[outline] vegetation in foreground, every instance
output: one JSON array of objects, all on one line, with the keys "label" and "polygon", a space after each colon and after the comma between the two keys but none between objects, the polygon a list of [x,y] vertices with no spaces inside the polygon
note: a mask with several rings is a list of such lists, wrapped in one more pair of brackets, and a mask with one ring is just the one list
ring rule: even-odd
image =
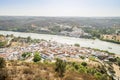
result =
[{"label": "vegetation in foreground", "polygon": [[44,61],[43,63],[39,62],[31,63],[20,61],[16,61],[10,60],[12,61],[6,61],[2,58],[0,58],[0,80],[112,80],[111,77],[109,77],[106,73],[106,72],[102,66],[94,67],[89,65],[89,66],[84,62],[80,63],[72,62],[66,62],[62,60],[58,59],[57,58],[56,63],[48,63],[48,61]]}]

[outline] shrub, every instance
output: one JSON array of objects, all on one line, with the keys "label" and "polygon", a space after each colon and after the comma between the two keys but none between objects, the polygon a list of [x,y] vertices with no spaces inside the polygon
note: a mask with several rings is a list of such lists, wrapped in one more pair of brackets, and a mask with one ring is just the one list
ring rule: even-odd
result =
[{"label": "shrub", "polygon": [[8,73],[6,68],[2,69],[4,68],[0,69],[0,80],[6,80],[7,76],[8,78]]},{"label": "shrub", "polygon": [[33,74],[32,70],[29,68],[25,68],[27,69],[23,69],[23,73],[26,74]]},{"label": "shrub", "polygon": [[87,73],[89,73],[93,75],[94,74],[97,72],[96,69],[88,68],[87,71]]},{"label": "shrub", "polygon": [[77,71],[79,69],[79,65],[75,64],[74,67]]},{"label": "shrub", "polygon": [[35,52],[35,54],[33,60],[35,62],[37,62],[41,60],[41,57],[38,52]]},{"label": "shrub", "polygon": [[7,41],[3,41],[5,42],[0,42],[0,48],[5,47],[7,43]]},{"label": "shrub", "polygon": [[81,67],[81,69],[80,67],[78,71],[81,73],[86,73],[87,72],[85,67]]},{"label": "shrub", "polygon": [[23,58],[26,58],[31,56],[31,52],[24,52],[22,55]]},{"label": "shrub", "polygon": [[77,43],[75,43],[74,46],[79,47],[81,46]]},{"label": "shrub", "polygon": [[90,56],[89,59],[89,60],[97,62],[96,58],[94,56]]},{"label": "shrub", "polygon": [[84,56],[80,56],[81,59],[85,59],[85,57]]},{"label": "shrub", "polygon": [[0,80],[6,80],[6,79],[8,76],[7,69],[5,68],[6,64],[4,58],[1,58],[0,56]]},{"label": "shrub", "polygon": [[107,75],[106,74],[102,74],[99,72],[97,72],[93,75],[95,76],[97,80],[109,80]]},{"label": "shrub", "polygon": [[27,42],[31,42],[31,37],[29,35],[27,38]]},{"label": "shrub", "polygon": [[86,66],[87,66],[87,63],[86,62],[82,62],[81,65]]},{"label": "shrub", "polygon": [[120,58],[118,56],[117,59],[116,57],[118,66],[120,66]]},{"label": "shrub", "polygon": [[1,58],[0,56],[0,68],[4,68],[6,63],[5,62],[4,58]]},{"label": "shrub", "polygon": [[26,58],[26,53],[23,53],[22,56],[24,58]]},{"label": "shrub", "polygon": [[117,61],[116,58],[109,58],[109,61],[112,62],[116,62]]},{"label": "shrub", "polygon": [[66,62],[62,61],[64,60],[57,59],[55,65],[56,65],[55,70],[57,72],[59,76],[59,77],[63,77],[64,75],[65,70],[66,72]]}]

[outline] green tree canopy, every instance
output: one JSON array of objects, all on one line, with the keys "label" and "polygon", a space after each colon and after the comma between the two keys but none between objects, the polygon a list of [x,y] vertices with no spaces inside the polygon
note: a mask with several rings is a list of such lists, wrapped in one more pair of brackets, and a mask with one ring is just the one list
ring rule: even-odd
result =
[{"label": "green tree canopy", "polygon": [[39,52],[35,52],[34,55],[33,61],[36,62],[40,61],[41,60],[41,56],[40,56]]},{"label": "green tree canopy", "polygon": [[4,68],[6,63],[5,62],[4,58],[1,58],[0,56],[0,68]]},{"label": "green tree canopy", "polygon": [[57,59],[55,64],[56,66],[55,71],[58,73],[59,77],[63,77],[64,75],[65,70],[66,72],[66,62],[62,61],[64,60],[58,59]]}]

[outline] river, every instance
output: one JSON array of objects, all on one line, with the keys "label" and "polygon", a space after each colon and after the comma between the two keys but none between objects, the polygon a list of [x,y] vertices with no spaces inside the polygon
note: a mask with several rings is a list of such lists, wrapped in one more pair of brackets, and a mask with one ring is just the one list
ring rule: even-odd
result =
[{"label": "river", "polygon": [[42,39],[54,41],[61,43],[65,44],[63,43],[69,44],[73,44],[77,43],[80,44],[81,47],[87,47],[94,48],[102,50],[106,50],[113,53],[118,54],[120,54],[120,44],[117,44],[108,42],[102,41],[98,39],[93,40],[91,39],[78,38],[70,37],[56,35],[44,34],[30,33],[20,32],[6,31],[0,31],[0,35],[1,34],[5,35],[10,34],[8,35],[12,34],[17,37],[19,36],[24,37],[28,37],[29,36],[34,39]]}]

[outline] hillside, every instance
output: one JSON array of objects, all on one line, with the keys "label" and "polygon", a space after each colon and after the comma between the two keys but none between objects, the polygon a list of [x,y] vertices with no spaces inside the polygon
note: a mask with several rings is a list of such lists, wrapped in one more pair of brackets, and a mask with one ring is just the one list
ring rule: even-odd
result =
[{"label": "hillside", "polygon": [[[90,17],[77,17],[79,18],[73,17],[24,17],[26,16],[21,17],[17,16],[19,17],[15,16],[17,17],[7,16],[1,16],[0,19],[0,29],[2,30],[6,30],[21,31],[25,32],[30,31],[34,29],[34,30],[39,32],[40,30],[40,28],[49,28],[60,25],[74,27],[74,26],[83,27],[95,27],[100,28],[111,27],[115,25],[118,26],[120,26],[120,18],[118,17],[104,17],[106,18],[102,17],[104,18],[100,17],[102,18],[92,17],[94,18]],[[32,27],[32,25],[34,25],[37,27]]]},{"label": "hillside", "polygon": [[[1,69],[0,72],[0,80],[104,80],[102,79],[107,80],[112,80],[107,75],[103,74],[102,74],[99,72],[100,68],[99,66],[98,71],[96,67],[96,70],[91,67],[91,69],[89,66],[88,70],[90,71],[87,72],[85,72],[83,71],[88,69],[86,69],[85,69],[85,65],[78,63],[74,63],[70,64],[70,63],[66,65],[66,69],[65,73],[63,72],[64,73],[63,77],[61,77],[59,76],[59,72],[56,72],[55,69],[56,67],[54,63],[46,63],[48,62],[41,63],[39,62],[35,63],[31,63],[20,61],[7,61],[6,64],[7,65],[3,67],[5,68],[0,68]],[[95,70],[95,71],[91,73],[90,70]],[[77,69],[77,65],[79,64],[79,66]],[[81,70],[79,67],[81,66]],[[83,69],[82,67],[83,65],[84,67]],[[86,67],[87,68],[87,65]]]}]

